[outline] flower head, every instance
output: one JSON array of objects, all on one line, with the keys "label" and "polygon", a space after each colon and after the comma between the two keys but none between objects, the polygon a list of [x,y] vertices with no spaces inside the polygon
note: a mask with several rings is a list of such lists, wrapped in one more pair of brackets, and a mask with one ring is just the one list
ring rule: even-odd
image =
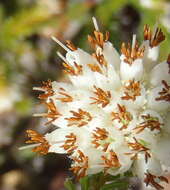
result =
[{"label": "flower head", "polygon": [[[52,38],[67,51],[65,57],[58,52],[59,57],[63,60],[64,70],[70,81],[70,83],[53,82],[49,81],[43,83],[43,86],[34,88],[36,90],[43,91],[39,98],[44,101],[48,111],[47,113],[35,114],[35,116],[42,116],[48,119],[47,124],[51,123],[59,128],[43,136],[31,130],[28,131],[28,136],[31,138],[30,143],[39,143],[32,150],[44,154],[48,152],[63,153],[67,154],[73,161],[71,166],[71,170],[79,178],[89,174],[94,174],[102,171],[113,175],[122,174],[129,170],[143,180],[145,188],[149,187],[153,187],[158,190],[164,187],[158,182],[168,182],[164,176],[164,172],[161,167],[162,164],[170,166],[170,147],[168,138],[164,139],[164,127],[167,130],[169,123],[167,122],[168,113],[170,109],[170,87],[169,58],[165,61],[161,63],[158,62],[159,48],[160,43],[165,39],[162,29],[157,28],[153,33],[147,24],[144,28],[144,41],[142,45],[137,42],[136,35],[133,35],[132,45],[123,43],[121,49],[121,56],[109,41],[109,33],[103,34],[99,29],[95,18],[93,18],[95,29],[94,36],[89,35],[88,40],[94,49],[92,56],[76,46],[68,40],[66,46],[55,38]],[[167,157],[161,155],[166,152],[168,153]],[[169,132],[165,136],[170,136]]]}]

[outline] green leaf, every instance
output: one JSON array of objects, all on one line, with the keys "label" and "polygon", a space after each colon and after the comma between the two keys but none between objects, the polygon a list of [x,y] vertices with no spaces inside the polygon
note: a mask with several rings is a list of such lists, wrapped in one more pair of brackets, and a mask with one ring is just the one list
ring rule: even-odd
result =
[{"label": "green leaf", "polygon": [[66,179],[65,183],[64,184],[65,188],[68,190],[76,190],[75,183],[74,185],[71,179]]},{"label": "green leaf", "polygon": [[87,176],[80,179],[81,189],[82,190],[89,190],[89,185],[90,185],[89,181],[89,177]]},{"label": "green leaf", "polygon": [[125,181],[115,181],[117,182],[113,182],[109,184],[104,185],[101,189],[102,190],[112,190],[114,188],[122,189],[126,190],[124,189],[128,188],[128,183]]}]

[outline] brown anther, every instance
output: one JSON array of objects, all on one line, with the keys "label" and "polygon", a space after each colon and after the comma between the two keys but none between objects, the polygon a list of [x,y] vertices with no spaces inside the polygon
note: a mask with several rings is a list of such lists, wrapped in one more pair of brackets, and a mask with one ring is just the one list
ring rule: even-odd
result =
[{"label": "brown anther", "polygon": [[103,66],[107,67],[107,63],[106,60],[105,60],[103,55],[101,54],[93,53],[92,55],[98,62],[101,66]]},{"label": "brown anther", "polygon": [[138,81],[135,82],[134,80],[130,80],[128,85],[125,85],[124,88],[124,93],[125,95],[120,98],[123,100],[131,100],[135,101],[137,96],[140,96],[141,95],[141,91],[140,82]]},{"label": "brown anther", "polygon": [[161,95],[154,100],[159,101],[163,100],[169,102],[170,102],[170,85],[168,85],[168,83],[164,80],[162,80],[162,83],[164,87],[163,88],[161,92],[159,92],[159,95]]},{"label": "brown anther", "polygon": [[131,143],[132,142],[128,142],[128,146],[135,152],[133,153],[125,153],[128,154],[134,154],[131,159],[137,158],[137,154],[141,152],[143,152],[145,155],[145,162],[147,163],[149,158],[151,157],[150,153],[149,152],[149,148],[148,148],[144,146],[140,143],[139,143],[135,137],[133,138],[135,142]]},{"label": "brown anther", "polygon": [[57,92],[64,97],[61,97],[55,99],[62,101],[60,102],[66,102],[64,103],[68,102],[72,102],[73,100],[73,98],[68,94],[64,88],[60,88],[59,90],[61,91]]},{"label": "brown anther", "polygon": [[64,62],[63,65],[65,69],[64,71],[67,75],[68,74],[75,76],[81,75],[83,72],[83,70],[82,65],[78,65],[78,64],[74,62],[74,66],[69,65],[69,64]]},{"label": "brown anther", "polygon": [[43,115],[45,116],[43,117],[50,119],[52,119],[46,123],[46,125],[49,124],[59,118],[61,115],[57,109],[52,99],[50,99],[49,102],[45,102],[46,105],[48,109],[48,113]]},{"label": "brown anther", "polygon": [[79,150],[77,151],[78,155],[79,156],[75,157],[72,158],[74,162],[74,164],[70,169],[76,176],[78,180],[86,175],[86,172],[88,168],[89,163],[88,162],[88,156],[86,156]]},{"label": "brown anther", "polygon": [[73,51],[77,50],[77,48],[70,40],[66,40],[66,45],[69,49]]},{"label": "brown anther", "polygon": [[122,106],[118,104],[117,104],[119,111],[118,113],[114,112],[111,113],[113,119],[111,120],[118,120],[119,123],[122,123],[122,128],[121,126],[120,130],[126,129],[128,126],[128,125],[133,118],[130,112],[127,111],[125,106],[123,104]]},{"label": "brown anther", "polygon": [[139,58],[142,58],[144,54],[145,47],[141,47],[140,49],[138,42],[136,41],[134,48],[131,47],[129,42],[127,45],[124,43],[123,42],[121,48],[121,52],[124,56],[125,54],[125,58],[124,60],[127,64],[131,65],[134,63],[132,62]]},{"label": "brown anther", "polygon": [[154,34],[152,34],[152,32],[149,26],[147,25],[145,25],[144,28],[144,40],[149,40],[149,44],[151,48],[152,48],[159,45],[161,42],[165,40],[165,36],[160,28],[156,28],[156,30]]},{"label": "brown anther", "polygon": [[70,154],[76,149],[77,149],[78,146],[76,146],[76,135],[74,133],[70,133],[70,134],[66,136],[66,140],[64,144],[65,145],[60,146],[64,148],[64,150],[66,150],[68,154]]},{"label": "brown anther", "polygon": [[141,132],[146,128],[150,129],[152,131],[156,130],[160,131],[161,129],[161,127],[163,124],[159,122],[159,121],[157,117],[153,117],[149,114],[145,115],[143,115],[141,116],[144,121],[141,123],[136,127],[134,129],[138,135],[140,132]]},{"label": "brown anther", "polygon": [[54,92],[52,88],[52,84],[51,80],[49,80],[45,82],[42,82],[42,86],[40,88],[44,90],[44,93],[40,94],[38,97],[39,99],[44,100],[49,99],[47,98],[54,95]]},{"label": "brown anther", "polygon": [[81,109],[77,109],[79,110],[77,112],[73,111],[69,111],[73,114],[73,117],[68,118],[64,118],[68,121],[68,126],[72,126],[76,125],[77,127],[81,127],[88,124],[88,122],[92,120],[92,117],[89,112],[85,111]]},{"label": "brown anther", "polygon": [[169,54],[167,59],[167,63],[169,68],[169,75],[170,73],[170,54]]},{"label": "brown anther", "polygon": [[105,171],[107,171],[109,169],[113,168],[117,168],[121,167],[121,165],[116,154],[116,153],[111,150],[109,153],[109,157],[106,156],[102,156],[102,158],[104,161]]},{"label": "brown anther", "polygon": [[157,176],[153,175],[147,171],[147,173],[145,173],[145,177],[146,176],[144,180],[144,184],[145,182],[146,186],[151,185],[152,186],[157,190],[162,190],[165,188],[156,181],[159,180],[163,182],[168,183],[168,179],[166,177],[162,176]]},{"label": "brown anther", "polygon": [[105,91],[100,88],[97,88],[98,87],[94,86],[95,89],[94,94],[98,97],[89,97],[93,100],[95,101],[90,104],[101,104],[102,107],[104,107],[108,105],[110,103],[111,95],[110,91]]},{"label": "brown anther", "polygon": [[31,140],[27,140],[26,143],[36,143],[40,144],[38,145],[31,150],[34,152],[36,152],[44,155],[47,154],[50,146],[48,142],[44,137],[44,136],[33,130],[27,130],[26,132],[28,136],[30,139]]},{"label": "brown anther", "polygon": [[98,46],[102,48],[103,48],[104,42],[107,42],[109,38],[109,32],[106,32],[105,37],[104,34],[98,31],[94,31],[94,37],[93,37],[90,35],[88,35],[88,39],[89,43],[93,46],[92,47],[96,48],[96,46]]},{"label": "brown anther", "polygon": [[[101,146],[103,147],[103,151],[106,152],[108,147],[110,143],[106,142],[104,143],[101,141],[103,141],[107,139],[108,138],[108,134],[110,134],[105,130],[107,129],[101,128],[96,128],[96,131],[95,129],[92,137],[94,140],[93,139],[92,144],[94,144],[95,148],[99,148],[97,147]],[[100,143],[102,142],[102,144]]]},{"label": "brown anther", "polygon": [[102,71],[100,67],[98,66],[100,65],[94,64],[88,64],[88,66],[91,70],[91,71],[95,72],[102,73]]}]

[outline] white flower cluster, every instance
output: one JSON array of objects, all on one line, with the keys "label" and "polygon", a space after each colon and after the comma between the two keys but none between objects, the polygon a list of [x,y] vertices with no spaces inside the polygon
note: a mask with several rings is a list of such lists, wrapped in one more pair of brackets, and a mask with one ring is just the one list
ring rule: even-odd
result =
[{"label": "white flower cluster", "polygon": [[71,167],[71,171],[79,178],[89,174],[94,174],[102,171],[109,174],[114,175],[122,174],[130,170],[143,181],[144,188],[161,190],[163,187],[162,183],[167,181],[163,168],[170,166],[170,101],[170,58],[158,64],[159,52],[159,45],[166,38],[159,27],[153,33],[147,25],[144,28],[144,41],[140,47],[137,41],[135,35],[133,35],[132,45],[123,43],[121,49],[121,56],[109,41],[109,33],[104,34],[100,32],[95,18],[93,18],[95,29],[94,36],[88,36],[88,40],[95,50],[92,56],[81,49],[76,47],[72,42],[67,41],[67,47],[55,38],[52,38],[67,51],[65,57],[58,53],[64,62],[63,65],[71,83],[55,82],[48,81],[43,83],[43,86],[34,88],[36,90],[42,91],[39,98],[44,101],[48,109],[48,113],[38,114],[34,116],[42,116],[48,118],[48,122],[58,127],[54,131],[43,136],[32,130],[28,130],[27,132],[30,139],[27,143],[36,143],[33,151],[45,154],[49,152],[67,154],[73,161]]}]

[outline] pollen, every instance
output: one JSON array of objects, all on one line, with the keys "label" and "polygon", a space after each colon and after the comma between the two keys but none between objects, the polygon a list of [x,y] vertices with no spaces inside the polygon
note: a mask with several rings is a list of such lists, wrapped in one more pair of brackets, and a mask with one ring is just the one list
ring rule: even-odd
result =
[{"label": "pollen", "polygon": [[76,146],[76,139],[77,139],[75,134],[74,133],[70,133],[70,134],[66,136],[66,140],[64,144],[65,145],[60,146],[64,148],[64,150],[66,150],[68,154],[70,154],[79,146]]},{"label": "pollen", "polygon": [[137,157],[138,153],[139,153],[143,152],[145,155],[145,161],[147,164],[149,157],[150,159],[151,155],[149,152],[149,149],[137,141],[137,140],[135,137],[133,138],[135,142],[131,143],[132,142],[128,142],[128,146],[135,152],[133,153],[126,153],[128,154],[132,154],[134,155],[130,158],[133,160],[133,159],[137,159]]},{"label": "pollen", "polygon": [[165,188],[157,182],[158,180],[162,182],[168,183],[168,179],[166,177],[162,176],[157,176],[153,175],[147,171],[147,173],[145,173],[145,177],[144,182],[146,185],[146,186],[150,185],[154,187],[156,190],[161,190]]},{"label": "pollen", "polygon": [[50,146],[46,139],[45,140],[44,136],[33,130],[27,130],[26,132],[28,136],[30,139],[31,140],[27,140],[26,143],[38,143],[38,145],[31,150],[34,152],[36,152],[44,155],[47,154]]},{"label": "pollen", "polygon": [[49,118],[47,119],[52,119],[46,123],[46,125],[49,124],[59,118],[61,115],[57,109],[52,99],[50,99],[50,101],[45,103],[48,109],[48,113],[43,115],[45,116],[43,117]]},{"label": "pollen", "polygon": [[118,104],[117,105],[119,110],[118,114],[117,112],[112,112],[111,115],[113,119],[111,120],[118,120],[119,123],[122,123],[122,128],[121,126],[120,130],[126,129],[128,126],[128,125],[133,118],[130,112],[127,111],[125,106],[123,104],[122,106]]},{"label": "pollen", "polygon": [[121,97],[122,100],[131,100],[135,101],[137,96],[140,96],[141,95],[141,91],[140,82],[138,81],[135,82],[134,80],[130,80],[127,86],[126,84],[124,87],[124,96]]},{"label": "pollen", "polygon": [[78,65],[75,61],[74,63],[74,67],[70,65],[67,63],[63,62],[63,65],[65,69],[64,71],[67,75],[68,74],[75,76],[81,75],[83,72],[83,70],[82,65]]},{"label": "pollen", "polygon": [[140,47],[137,41],[136,40],[134,47],[131,47],[129,42],[127,45],[124,43],[122,43],[121,50],[122,54],[125,55],[125,59],[124,60],[127,64],[131,65],[134,63],[132,62],[139,58],[141,58],[145,55],[144,54],[145,47],[141,47],[140,49]]},{"label": "pollen", "polygon": [[160,28],[156,28],[156,30],[154,34],[152,34],[151,28],[147,25],[145,25],[144,28],[144,40],[149,40],[149,44],[151,48],[152,48],[159,45],[161,42],[165,40],[165,36]]},{"label": "pollen", "polygon": [[69,40],[66,41],[66,45],[69,49],[70,47],[70,50],[75,51],[77,50],[77,47]]},{"label": "pollen", "polygon": [[100,67],[98,66],[100,65],[94,64],[88,64],[88,66],[91,70],[91,71],[95,72],[102,73],[102,71]]},{"label": "pollen", "polygon": [[109,38],[109,32],[106,32],[104,36],[104,34],[100,32],[95,30],[94,33],[94,37],[93,37],[90,35],[88,35],[88,39],[89,43],[93,46],[92,47],[96,48],[98,46],[102,48],[103,48],[104,42],[107,42]]},{"label": "pollen", "polygon": [[56,98],[56,99],[61,101],[62,102],[66,103],[67,102],[72,102],[73,100],[72,96],[69,95],[64,88],[60,88],[59,90],[61,90],[57,93],[60,93],[58,94],[64,97]]},{"label": "pollen", "polygon": [[92,120],[92,117],[89,112],[85,111],[81,109],[78,109],[78,112],[73,111],[69,111],[73,114],[73,117],[67,118],[64,119],[68,120],[68,126],[74,126],[74,125],[78,127],[80,127],[84,126],[88,124],[88,122]]},{"label": "pollen", "polygon": [[110,103],[111,95],[110,91],[105,91],[100,88],[97,88],[95,85],[94,88],[95,88],[94,95],[95,93],[96,97],[89,97],[93,100],[95,101],[90,104],[101,104],[102,108],[103,108],[109,104]]},{"label": "pollen", "polygon": [[54,92],[52,88],[52,84],[51,80],[49,80],[45,82],[42,82],[42,86],[40,87],[36,87],[32,89],[36,90],[45,92],[43,93],[38,96],[39,98],[39,99],[43,100],[47,100],[48,98],[49,97],[54,95]]},{"label": "pollen", "polygon": [[170,102],[170,85],[168,85],[168,83],[164,80],[162,80],[162,85],[163,83],[164,87],[160,93],[159,91],[159,95],[161,95],[154,100],[159,101],[163,100],[169,102]]},{"label": "pollen", "polygon": [[111,150],[112,151],[110,151],[108,156],[102,156],[102,158],[104,161],[105,171],[107,171],[109,169],[113,168],[117,168],[121,167],[121,165],[115,152]]},{"label": "pollen", "polygon": [[106,152],[108,147],[110,143],[109,143],[105,140],[108,138],[109,134],[106,130],[107,129],[101,128],[96,128],[96,131],[95,129],[92,137],[94,140],[93,139],[92,144],[94,144],[95,148],[99,148],[97,147],[101,146],[103,147],[103,151]]},{"label": "pollen", "polygon": [[82,151],[78,150],[77,153],[79,155],[72,158],[74,160],[74,164],[70,169],[77,177],[77,179],[79,179],[85,176],[86,174],[87,168],[88,170],[88,164],[89,166],[88,161],[88,156],[85,156]]},{"label": "pollen", "polygon": [[160,131],[161,129],[161,127],[163,124],[159,122],[158,118],[156,117],[149,116],[151,115],[149,114],[145,115],[143,115],[141,116],[144,121],[141,123],[135,128],[134,129],[138,135],[138,133],[140,133],[146,128],[150,129],[152,131],[156,130]]},{"label": "pollen", "polygon": [[105,60],[103,55],[98,53],[93,53],[92,55],[98,62],[101,66],[103,66],[107,67],[107,63],[106,60]]}]

